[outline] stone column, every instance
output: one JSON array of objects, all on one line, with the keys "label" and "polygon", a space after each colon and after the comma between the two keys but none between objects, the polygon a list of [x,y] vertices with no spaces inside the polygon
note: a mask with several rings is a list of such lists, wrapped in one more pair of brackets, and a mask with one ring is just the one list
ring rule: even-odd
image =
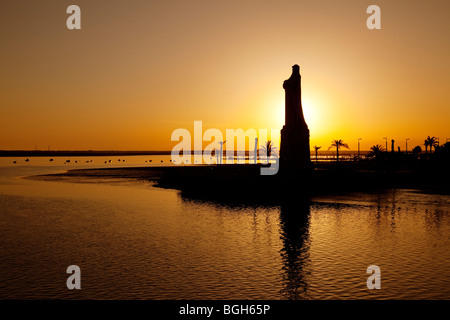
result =
[{"label": "stone column", "polygon": [[306,169],[310,168],[311,163],[310,158],[310,153],[309,130],[304,118],[301,101],[301,78],[298,64],[292,67],[292,74],[290,78],[284,81],[283,86],[285,90],[285,124],[281,131],[280,160],[280,170]]}]

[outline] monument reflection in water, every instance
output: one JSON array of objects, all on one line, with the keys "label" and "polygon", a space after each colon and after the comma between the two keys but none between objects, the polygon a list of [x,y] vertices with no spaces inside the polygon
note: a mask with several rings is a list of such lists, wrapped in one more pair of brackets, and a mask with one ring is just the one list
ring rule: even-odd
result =
[{"label": "monument reflection in water", "polygon": [[[338,195],[316,196],[306,199],[301,197],[276,204],[267,199],[259,202],[228,200],[224,198],[207,199],[181,193],[182,201],[197,212],[204,211],[204,215],[213,221],[220,220],[220,226],[230,226],[229,220],[233,221],[248,233],[254,232],[255,242],[250,242],[245,239],[248,235],[239,230],[223,230],[227,233],[232,232],[244,235],[234,249],[236,254],[253,253],[233,263],[237,269],[240,264],[247,278],[234,278],[240,290],[237,298],[246,298],[242,294],[247,294],[247,298],[292,299],[446,299],[450,296],[450,271],[448,267],[450,260],[450,236],[449,196],[425,194],[418,191],[393,189],[371,193],[350,193]],[[373,263],[381,267],[382,290],[369,290],[366,285],[367,277],[366,268]],[[218,263],[215,267],[220,270],[224,267]],[[253,228],[247,228],[252,219]],[[277,261],[271,270],[271,261]],[[257,255],[257,260],[249,258]],[[266,290],[266,285],[272,286]]]},{"label": "monument reflection in water", "polygon": [[309,233],[310,203],[308,199],[304,199],[297,203],[285,203],[280,206],[280,234],[283,245],[281,252],[284,273],[283,280],[283,294],[289,299],[297,299],[302,298],[308,293],[308,283],[304,276],[307,272],[306,262],[309,257],[309,243],[308,239]]}]

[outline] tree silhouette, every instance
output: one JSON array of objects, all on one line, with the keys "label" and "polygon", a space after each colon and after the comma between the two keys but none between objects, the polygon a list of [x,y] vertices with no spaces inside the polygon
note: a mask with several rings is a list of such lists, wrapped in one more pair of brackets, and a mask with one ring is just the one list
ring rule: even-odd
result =
[{"label": "tree silhouette", "polygon": [[276,148],[277,147],[274,147],[272,142],[273,141],[269,140],[267,141],[266,141],[265,145],[261,145],[261,151],[262,151],[265,156],[266,154],[267,159],[269,159],[271,157],[272,153]]},{"label": "tree silhouette", "polygon": [[316,164],[318,161],[318,150],[321,149],[321,146],[314,146],[315,152]]},{"label": "tree silhouette", "polygon": [[373,145],[370,149],[370,152],[368,153],[368,157],[378,157],[384,150],[383,146],[379,145],[381,144],[375,144],[377,145]]},{"label": "tree silhouette", "polygon": [[336,149],[337,162],[338,160],[339,162],[339,149],[343,147],[349,149],[348,144],[344,143],[343,140],[333,140],[331,145],[328,149],[335,147]]},{"label": "tree silhouette", "polygon": [[427,155],[427,150],[429,146],[430,148],[430,155],[432,151],[432,147],[435,147],[436,149],[437,143],[437,138],[433,136],[433,137],[428,136],[425,140],[424,143],[426,150],[425,154],[426,153]]},{"label": "tree silhouette", "polygon": [[422,152],[422,148],[419,146],[415,146],[417,147],[414,147],[412,151],[413,153],[413,154],[417,155],[421,153]]}]

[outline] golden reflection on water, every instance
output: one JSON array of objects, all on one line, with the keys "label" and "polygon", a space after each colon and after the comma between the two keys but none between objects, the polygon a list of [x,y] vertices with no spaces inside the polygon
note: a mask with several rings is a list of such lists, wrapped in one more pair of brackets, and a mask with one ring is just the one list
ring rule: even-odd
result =
[{"label": "golden reflection on water", "polygon": [[[89,182],[78,181],[62,182],[17,179],[24,171],[11,172],[10,168],[0,179],[0,242],[2,250],[0,257],[0,298],[156,299],[378,299],[398,298],[407,299],[448,299],[450,295],[450,250],[449,196],[423,193],[412,190],[390,190],[378,193],[359,193],[294,200],[288,203],[265,205],[230,204],[219,201],[197,199],[174,191],[155,188],[149,182],[129,180]],[[82,269],[82,289],[79,293],[67,290],[65,267],[77,263]],[[366,268],[373,263],[381,267],[382,290],[368,290],[366,286]]]}]

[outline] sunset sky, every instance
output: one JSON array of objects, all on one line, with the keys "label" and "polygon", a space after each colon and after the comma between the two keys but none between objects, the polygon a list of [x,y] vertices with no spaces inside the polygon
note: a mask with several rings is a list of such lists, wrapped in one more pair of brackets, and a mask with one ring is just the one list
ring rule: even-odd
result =
[{"label": "sunset sky", "polygon": [[[206,0],[46,1],[0,1],[1,72],[0,79],[0,150],[27,149],[114,150],[170,150],[177,143],[170,140],[172,131],[178,128],[193,130],[194,119],[203,121],[203,128],[234,129],[281,129],[284,121],[284,91],[281,84],[290,76],[292,65],[299,64],[302,77],[302,95],[305,117],[310,129],[311,144],[328,148],[332,139],[343,139],[355,151],[360,136],[362,150],[367,150],[374,144],[385,144],[384,136],[397,141],[404,150],[406,137],[410,149],[419,144],[429,135],[439,137],[442,145],[450,135],[450,19],[450,0],[415,1],[349,0],[338,1],[266,0]],[[81,7],[81,30],[68,30],[66,9],[71,3]],[[376,3],[381,9],[381,30],[368,30],[366,7]]]}]

